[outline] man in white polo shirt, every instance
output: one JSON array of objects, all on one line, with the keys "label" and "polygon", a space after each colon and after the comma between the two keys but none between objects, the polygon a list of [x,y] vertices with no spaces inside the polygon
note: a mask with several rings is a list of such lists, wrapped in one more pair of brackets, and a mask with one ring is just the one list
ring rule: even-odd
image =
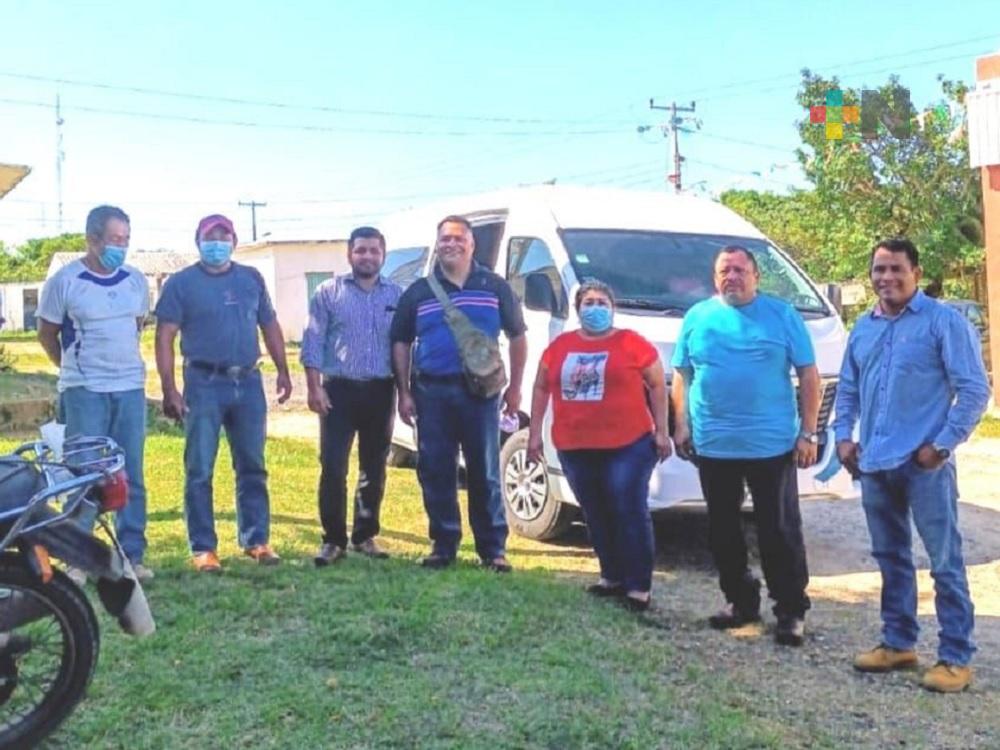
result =
[{"label": "man in white polo shirt", "polygon": [[138,346],[142,323],[150,308],[148,283],[140,271],[124,264],[130,236],[130,218],[118,207],[100,205],[89,213],[86,225],[86,256],[68,264],[47,280],[43,287],[38,311],[40,343],[53,363],[60,367],[58,386],[67,436],[98,435],[112,437],[124,449],[129,485],[129,502],[116,516],[117,535],[140,580],[152,578],[152,571],[142,564],[145,550],[146,501],[143,472],[146,407],[144,390],[145,366]]}]

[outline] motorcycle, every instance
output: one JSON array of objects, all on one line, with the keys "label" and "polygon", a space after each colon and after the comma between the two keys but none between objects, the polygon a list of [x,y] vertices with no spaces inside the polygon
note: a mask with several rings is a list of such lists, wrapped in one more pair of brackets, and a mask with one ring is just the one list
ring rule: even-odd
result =
[{"label": "motorcycle", "polygon": [[[0,457],[0,748],[33,747],[65,720],[83,697],[97,663],[100,642],[99,625],[86,593],[64,573],[51,565],[54,558],[95,578],[99,600],[127,634],[146,637],[155,631],[155,624],[140,583],[104,514],[123,508],[129,499],[123,452],[111,438],[79,437],[54,448],[42,440],[22,445],[10,455]],[[95,524],[105,532],[109,541],[104,543],[94,535]]]}]

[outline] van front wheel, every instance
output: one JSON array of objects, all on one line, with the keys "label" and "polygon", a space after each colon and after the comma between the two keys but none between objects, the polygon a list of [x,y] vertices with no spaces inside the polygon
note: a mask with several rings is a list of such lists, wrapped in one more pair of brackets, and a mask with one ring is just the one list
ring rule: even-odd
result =
[{"label": "van front wheel", "polygon": [[561,535],[573,519],[575,509],[562,503],[555,498],[550,487],[546,463],[529,464],[527,460],[528,428],[515,432],[503,445],[500,456],[501,486],[508,525],[520,536],[538,540],[552,539]]}]

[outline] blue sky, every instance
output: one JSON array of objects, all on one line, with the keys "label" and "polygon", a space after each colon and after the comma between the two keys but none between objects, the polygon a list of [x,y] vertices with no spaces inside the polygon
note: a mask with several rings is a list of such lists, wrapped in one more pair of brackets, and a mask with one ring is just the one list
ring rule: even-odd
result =
[{"label": "blue sky", "polygon": [[250,240],[250,212],[236,203],[250,198],[269,203],[258,212],[258,231],[276,239],[339,237],[359,222],[375,222],[388,212],[448,195],[549,180],[664,190],[668,142],[656,127],[664,118],[647,104],[696,101],[701,131],[682,137],[685,184],[710,194],[732,186],[784,191],[800,180],[795,162],[798,71],[804,66],[853,86],[877,85],[897,71],[918,107],[938,99],[937,73],[971,82],[976,55],[1000,50],[1000,5],[994,0],[967,0],[947,8],[938,2],[877,3],[846,0],[831,3],[631,0],[616,3],[581,0],[489,3],[438,1],[300,2],[49,2],[42,0],[0,0],[0,161],[30,164],[34,173],[0,204],[0,241],[10,244],[58,232],[55,97],[62,101],[64,229],[81,230],[87,210],[101,201],[119,204],[133,216],[133,247],[189,249],[197,218],[217,210],[235,218],[242,241]]}]

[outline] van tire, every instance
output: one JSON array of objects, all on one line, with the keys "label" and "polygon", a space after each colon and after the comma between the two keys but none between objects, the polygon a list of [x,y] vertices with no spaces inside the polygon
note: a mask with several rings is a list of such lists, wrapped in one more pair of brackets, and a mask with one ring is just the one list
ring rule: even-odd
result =
[{"label": "van tire", "polygon": [[512,434],[502,447],[500,454],[500,470],[501,490],[508,526],[520,536],[540,541],[557,538],[564,533],[576,515],[576,509],[559,501],[551,490],[549,473],[543,461],[542,467],[528,467],[526,458],[528,439],[528,429],[524,428]]}]

